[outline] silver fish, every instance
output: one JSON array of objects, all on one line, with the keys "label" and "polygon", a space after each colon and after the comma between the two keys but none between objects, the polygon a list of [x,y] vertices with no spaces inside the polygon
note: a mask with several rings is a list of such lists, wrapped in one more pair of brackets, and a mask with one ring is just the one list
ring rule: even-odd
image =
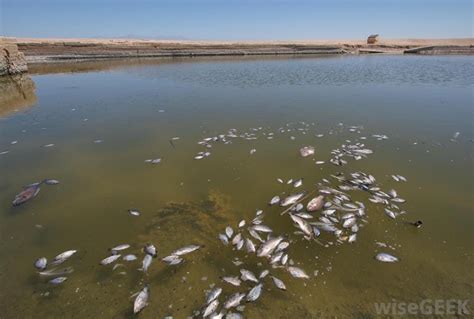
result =
[{"label": "silver fish", "polygon": [[54,285],[58,285],[62,283],[67,280],[67,277],[58,277],[56,278],[55,278],[49,281],[49,283]]},{"label": "silver fish", "polygon": [[245,240],[245,244],[247,252],[252,253],[254,253],[256,250],[256,248],[254,244],[251,240],[252,239],[246,238]]},{"label": "silver fish", "polygon": [[351,218],[346,219],[343,224],[343,227],[346,228],[350,228],[356,223],[356,219],[355,217],[351,217]]},{"label": "silver fish", "polygon": [[124,255],[123,260],[128,261],[132,261],[137,259],[137,256],[136,256],[132,254],[129,254],[125,256]]},{"label": "silver fish", "polygon": [[284,207],[295,204],[296,202],[302,198],[305,194],[305,192],[301,192],[303,193],[294,194],[287,197],[282,201],[280,202],[280,206]]},{"label": "silver fish", "polygon": [[143,250],[146,254],[152,256],[152,257],[156,257],[157,255],[157,251],[156,247],[152,244],[148,243],[149,244],[146,244]]},{"label": "silver fish", "polygon": [[222,280],[226,282],[235,286],[240,286],[241,282],[241,281],[238,277],[234,277],[226,276],[227,277],[222,277]]},{"label": "silver fish", "polygon": [[244,281],[252,281],[258,283],[258,280],[254,274],[250,271],[245,269],[241,269],[240,271],[241,275],[241,279]]},{"label": "silver fish", "polygon": [[152,261],[152,256],[148,254],[146,254],[142,262],[142,268],[141,268],[144,273],[147,273],[147,271]]},{"label": "silver fish", "polygon": [[138,294],[134,302],[134,303],[133,311],[135,315],[145,308],[148,304],[149,294],[149,289],[147,284]]},{"label": "silver fish", "polygon": [[246,223],[245,220],[241,220],[238,225],[239,228],[244,227]]},{"label": "silver fish", "polygon": [[135,216],[139,216],[140,214],[140,212],[138,210],[130,209],[128,211],[130,215]]},{"label": "silver fish", "polygon": [[217,299],[222,292],[222,288],[213,288],[207,295],[206,300],[206,304],[209,304],[216,299]]},{"label": "silver fish", "polygon": [[276,287],[280,289],[285,291],[286,289],[286,287],[284,283],[279,279],[273,276],[271,276],[271,278]]},{"label": "silver fish", "polygon": [[274,205],[279,203],[281,199],[280,198],[279,196],[275,196],[270,200],[269,205]]},{"label": "silver fish", "polygon": [[391,263],[400,261],[398,260],[400,259],[392,255],[385,253],[380,253],[375,256],[375,259],[382,262],[386,262]]},{"label": "silver fish", "polygon": [[229,241],[228,242],[228,237],[224,234],[219,234],[219,236],[218,236],[221,241],[224,245],[228,245]]},{"label": "silver fish", "polygon": [[297,267],[293,266],[289,266],[288,269],[288,270],[293,277],[298,278],[308,279],[309,277],[303,270]]},{"label": "silver fish", "polygon": [[272,232],[272,229],[265,225],[259,224],[261,225],[256,225],[252,226],[252,229],[259,232],[270,233]]},{"label": "silver fish", "polygon": [[311,236],[312,234],[312,230],[310,225],[303,219],[297,216],[290,214],[291,219],[295,222],[298,226],[306,235]]},{"label": "silver fish", "polygon": [[303,182],[303,179],[299,179],[293,182],[293,186],[296,188],[302,186]]},{"label": "silver fish", "polygon": [[51,276],[63,276],[63,275],[72,273],[75,270],[71,267],[67,267],[59,270],[56,268],[46,271],[39,272],[39,275],[44,276],[50,277]]},{"label": "silver fish", "polygon": [[172,255],[180,256],[183,255],[190,253],[200,248],[202,246],[196,245],[190,245],[183,247],[173,252]]},{"label": "silver fish", "polygon": [[129,248],[131,246],[128,244],[120,244],[122,245],[118,245],[112,248],[109,249],[114,252],[115,251],[119,251],[124,250]]},{"label": "silver fish", "polygon": [[252,302],[256,300],[260,297],[262,290],[263,284],[261,283],[257,285],[250,290],[246,297],[246,299],[248,302]]},{"label": "silver fish", "polygon": [[308,202],[307,206],[307,210],[310,212],[316,211],[322,209],[324,205],[324,197],[323,195],[319,195]]},{"label": "silver fish", "polygon": [[284,237],[281,236],[274,238],[268,240],[260,246],[258,250],[257,251],[257,256],[260,257],[266,257],[272,254],[272,253],[275,249],[280,243],[283,239],[283,238]]},{"label": "silver fish", "polygon": [[225,230],[225,232],[229,239],[232,237],[233,233],[233,229],[229,226],[227,226]]},{"label": "silver fish", "polygon": [[245,242],[244,239],[240,239],[240,241],[236,244],[236,248],[237,250],[241,250],[244,245]]},{"label": "silver fish", "polygon": [[351,243],[355,242],[357,237],[357,234],[351,234],[348,239],[348,242]]},{"label": "silver fish", "polygon": [[388,216],[393,219],[397,218],[396,217],[396,216],[395,212],[392,211],[387,208],[384,209],[384,210],[387,216]]},{"label": "silver fish", "polygon": [[259,278],[259,279],[263,279],[264,278],[270,273],[269,270],[264,270],[260,273]]},{"label": "silver fish", "polygon": [[68,250],[56,256],[51,264],[58,265],[64,262],[72,256],[78,251],[76,250]]},{"label": "silver fish", "polygon": [[224,308],[227,309],[229,309],[238,306],[242,300],[245,296],[245,294],[243,293],[236,293],[232,295],[231,295],[228,300],[224,303]]},{"label": "silver fish", "polygon": [[203,313],[203,318],[208,316],[215,312],[219,304],[219,301],[216,299],[215,299],[208,304]]},{"label": "silver fish", "polygon": [[100,263],[102,265],[107,265],[114,262],[119,258],[122,256],[119,254],[116,255],[112,255],[103,259]]},{"label": "silver fish", "polygon": [[45,257],[41,257],[36,260],[34,264],[35,268],[41,271],[47,268],[47,259]]},{"label": "silver fish", "polygon": [[289,247],[290,243],[289,245],[289,242],[288,242],[284,241],[286,242],[281,242],[277,247],[275,251],[277,251],[275,252],[281,251]]},{"label": "silver fish", "polygon": [[46,179],[42,182],[47,185],[56,185],[60,183],[58,180],[52,179]]},{"label": "silver fish", "polygon": [[241,233],[239,233],[235,235],[232,241],[232,244],[235,245],[236,245],[241,241],[242,237]]}]

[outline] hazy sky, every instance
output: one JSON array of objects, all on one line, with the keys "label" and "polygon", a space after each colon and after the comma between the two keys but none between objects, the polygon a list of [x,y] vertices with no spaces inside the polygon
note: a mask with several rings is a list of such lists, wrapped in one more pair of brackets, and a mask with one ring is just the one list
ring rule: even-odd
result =
[{"label": "hazy sky", "polygon": [[227,39],[231,40],[314,39],[361,39],[372,33],[378,33],[387,38],[428,38],[473,37],[473,0],[271,0],[12,0],[0,0],[0,35],[23,37],[122,37],[174,39]]}]

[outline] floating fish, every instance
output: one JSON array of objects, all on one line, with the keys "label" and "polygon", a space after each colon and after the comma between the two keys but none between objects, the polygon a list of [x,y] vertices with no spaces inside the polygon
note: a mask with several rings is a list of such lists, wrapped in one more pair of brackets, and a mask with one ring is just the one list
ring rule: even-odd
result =
[{"label": "floating fish", "polygon": [[157,255],[157,251],[156,247],[152,244],[149,243],[144,246],[143,251],[147,254],[153,257],[156,257]]},{"label": "floating fish", "polygon": [[293,182],[293,186],[296,188],[302,186],[303,182],[303,179],[299,179]]},{"label": "floating fish", "polygon": [[206,303],[207,304],[209,304],[216,299],[217,299],[222,292],[222,288],[214,288],[207,294]]},{"label": "floating fish", "polygon": [[295,204],[298,200],[300,200],[305,194],[305,192],[301,192],[301,193],[291,195],[285,198],[284,200],[280,202],[280,206],[284,207]]},{"label": "floating fish", "polygon": [[37,196],[40,190],[40,187],[41,183],[34,183],[24,188],[23,191],[16,195],[15,198],[12,203],[13,206],[18,206],[24,203]]},{"label": "floating fish", "polygon": [[261,225],[256,225],[252,226],[252,229],[259,232],[270,233],[272,232],[272,229],[269,227],[265,225],[263,225],[259,224]]},{"label": "floating fish", "polygon": [[189,245],[184,247],[183,247],[173,252],[172,255],[180,256],[183,255],[190,253],[202,247],[198,245]]},{"label": "floating fish", "polygon": [[38,274],[42,276],[48,277],[55,276],[61,276],[72,273],[75,270],[71,267],[67,267],[59,270],[57,268],[46,271],[39,272]]},{"label": "floating fish", "polygon": [[260,297],[262,291],[263,285],[262,283],[261,283],[257,285],[250,290],[246,297],[246,299],[248,302],[252,302],[256,300]]},{"label": "floating fish", "polygon": [[110,264],[114,262],[119,258],[122,256],[119,254],[115,255],[112,255],[103,259],[100,263],[102,265],[106,265]]},{"label": "floating fish", "polygon": [[135,315],[145,308],[148,304],[149,294],[149,289],[147,284],[138,294],[134,302],[134,303],[133,311]]},{"label": "floating fish", "polygon": [[375,259],[379,261],[384,262],[391,263],[400,261],[398,260],[400,259],[392,255],[385,253],[380,253],[375,256]]},{"label": "floating fish", "polygon": [[225,245],[228,245],[229,241],[228,242],[228,237],[224,234],[219,234],[218,237]]},{"label": "floating fish", "polygon": [[229,239],[231,239],[231,238],[233,234],[233,229],[229,226],[227,226],[225,230],[225,232]]},{"label": "floating fish", "polygon": [[41,271],[47,268],[47,259],[45,257],[41,257],[36,260],[34,264],[35,268]]},{"label": "floating fish", "polygon": [[130,215],[135,216],[140,216],[141,213],[137,210],[131,209],[128,210],[128,211]]},{"label": "floating fish", "polygon": [[227,277],[222,277],[222,280],[235,286],[240,286],[241,282],[241,281],[238,277],[234,277],[226,276]]},{"label": "floating fish", "polygon": [[128,244],[121,244],[109,249],[110,251],[115,252],[123,250],[130,248],[130,245]]},{"label": "floating fish", "polygon": [[298,278],[308,279],[309,277],[303,270],[297,267],[293,266],[289,266],[288,269],[288,270],[293,277]]},{"label": "floating fish", "polygon": [[76,250],[68,250],[56,256],[51,264],[58,265],[62,263],[68,259],[72,256],[78,251]]},{"label": "floating fish", "polygon": [[281,236],[274,238],[268,240],[264,243],[261,245],[257,251],[257,256],[260,257],[265,257],[270,256],[283,239],[283,238],[284,237]]},{"label": "floating fish", "polygon": [[306,146],[300,149],[300,154],[302,157],[306,157],[312,155],[314,155],[315,151],[315,148],[311,146]]},{"label": "floating fish", "polygon": [[141,270],[146,274],[149,267],[150,266],[153,259],[152,258],[154,257],[150,256],[152,255],[146,254],[142,262],[142,266]]},{"label": "floating fish", "polygon": [[236,293],[232,295],[231,295],[228,300],[224,303],[224,308],[227,309],[229,309],[238,306],[242,300],[245,296],[245,294],[243,293]]},{"label": "floating fish", "polygon": [[322,195],[319,195],[308,202],[307,206],[307,210],[310,212],[312,212],[317,211],[322,209],[324,205],[324,198],[326,198]]},{"label": "floating fish", "polygon": [[269,205],[274,205],[279,203],[280,202],[280,198],[279,196],[275,196],[270,200]]},{"label": "floating fish", "polygon": [[245,269],[241,269],[240,271],[241,275],[241,279],[244,281],[252,281],[258,283],[258,280],[254,274],[250,271]]},{"label": "floating fish", "polygon": [[128,261],[133,261],[137,259],[137,256],[136,256],[132,254],[129,254],[125,256],[124,255],[123,260]]},{"label": "floating fish", "polygon": [[203,313],[203,318],[204,318],[212,314],[216,311],[219,304],[219,302],[216,298],[216,300],[214,300],[209,303],[208,304]]},{"label": "floating fish", "polygon": [[286,287],[284,283],[279,279],[273,276],[271,276],[271,278],[276,287],[282,290],[286,291]]}]

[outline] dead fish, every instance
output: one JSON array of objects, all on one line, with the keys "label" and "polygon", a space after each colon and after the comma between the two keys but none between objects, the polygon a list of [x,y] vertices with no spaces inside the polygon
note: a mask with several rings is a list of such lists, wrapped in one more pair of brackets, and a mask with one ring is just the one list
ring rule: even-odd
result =
[{"label": "dead fish", "polygon": [[134,302],[133,312],[136,314],[140,312],[142,310],[148,305],[149,293],[149,288],[147,284],[138,294]]},{"label": "dead fish", "polygon": [[134,254],[130,254],[125,256],[124,255],[123,260],[128,261],[133,261],[137,259],[137,256],[133,255]]},{"label": "dead fish", "polygon": [[273,276],[271,276],[271,278],[276,287],[282,290],[286,291],[286,287],[284,283],[279,279]]},{"label": "dead fish", "polygon": [[130,245],[128,244],[121,244],[109,249],[110,251],[115,252],[123,250],[130,248]]},{"label": "dead fish", "polygon": [[43,183],[47,185],[56,185],[60,183],[58,180],[52,179],[47,179],[43,180]]},{"label": "dead fish", "polygon": [[293,187],[294,187],[296,188],[302,186],[303,182],[303,179],[299,179],[295,181],[294,180]]},{"label": "dead fish", "polygon": [[25,187],[20,193],[15,196],[15,198],[12,203],[13,206],[18,206],[37,196],[40,190],[40,187],[41,183],[35,183]]},{"label": "dead fish", "polygon": [[241,282],[241,280],[237,277],[225,276],[227,277],[222,277],[222,280],[226,282],[235,286],[240,286]]},{"label": "dead fish", "polygon": [[128,211],[130,215],[135,216],[140,216],[140,212],[138,210],[130,209]]},{"label": "dead fish", "polygon": [[228,245],[229,241],[228,242],[228,237],[224,234],[219,234],[219,236],[218,236],[221,241],[226,245]]},{"label": "dead fish", "polygon": [[305,194],[305,192],[301,192],[301,193],[291,195],[285,198],[284,200],[280,202],[280,206],[283,207],[295,204],[296,202],[302,198]]},{"label": "dead fish", "polygon": [[277,252],[282,251],[287,248],[288,248],[290,244],[288,243],[290,242],[285,242],[287,241],[283,242],[282,242],[279,244],[278,245],[275,251]]},{"label": "dead fish", "polygon": [[62,263],[68,259],[72,256],[78,251],[76,250],[68,250],[56,256],[51,264],[58,265]]},{"label": "dead fish", "polygon": [[246,297],[246,299],[248,302],[252,302],[256,300],[260,297],[262,290],[263,284],[261,283],[257,285],[250,290]]},{"label": "dead fish", "polygon": [[114,262],[119,258],[122,256],[119,254],[116,255],[112,255],[103,259],[100,263],[102,265],[107,265]]},{"label": "dead fish", "polygon": [[34,264],[35,268],[41,271],[47,268],[47,259],[45,257],[41,257],[36,260]]},{"label": "dead fish", "polygon": [[[213,301],[217,299],[222,292],[222,288],[213,288],[207,295],[206,300],[206,304],[210,304]],[[213,312],[212,310],[211,314]]]},{"label": "dead fish", "polygon": [[67,267],[59,270],[56,268],[47,271],[43,271],[38,273],[39,275],[48,277],[53,276],[63,276],[63,275],[72,273],[75,270],[71,267]]},{"label": "dead fish", "polygon": [[254,274],[250,271],[245,269],[241,269],[240,271],[241,275],[241,279],[244,281],[252,281],[258,283],[258,280]]},{"label": "dead fish", "polygon": [[202,247],[198,245],[189,245],[184,247],[183,247],[173,252],[172,255],[181,256],[192,252]]},{"label": "dead fish", "polygon": [[245,240],[245,244],[247,252],[252,253],[254,253],[256,250],[256,248],[254,244],[251,240],[252,239],[246,238]]},{"label": "dead fish", "polygon": [[162,258],[162,260],[170,265],[176,265],[182,262],[183,260],[183,259],[176,255],[169,255],[169,256]]},{"label": "dead fish", "polygon": [[313,233],[315,237],[319,237],[320,235],[320,231],[317,227],[313,226]]},{"label": "dead fish", "polygon": [[319,195],[308,202],[307,206],[307,210],[310,212],[318,211],[324,207],[324,198],[326,198],[322,195]]},{"label": "dead fish", "polygon": [[233,233],[233,229],[229,226],[227,226],[225,230],[225,232],[229,239],[232,237]]},{"label": "dead fish", "polygon": [[215,312],[219,304],[219,301],[216,299],[208,303],[208,304],[203,313],[203,318],[204,318],[210,315]]},{"label": "dead fish", "polygon": [[149,243],[144,246],[143,251],[148,255],[153,256],[151,257],[156,257],[157,255],[157,250],[155,246],[153,244]]},{"label": "dead fish", "polygon": [[244,245],[245,241],[243,239],[239,239],[241,240],[236,244],[236,248],[237,250],[241,250]]},{"label": "dead fish", "polygon": [[261,225],[256,225],[252,226],[252,229],[259,232],[270,233],[272,232],[271,228],[268,227],[268,226],[260,224]]},{"label": "dead fish", "polygon": [[346,228],[351,228],[356,222],[356,218],[354,217],[353,217],[346,219],[343,223],[343,227]]},{"label": "dead fish", "polygon": [[242,236],[241,233],[239,233],[235,235],[232,241],[233,246],[234,245],[236,245],[242,240]]},{"label": "dead fish", "polygon": [[250,155],[254,154],[256,151],[256,149],[251,149],[250,151]]},{"label": "dead fish", "polygon": [[261,245],[257,251],[257,256],[260,257],[266,257],[270,256],[283,239],[283,238],[284,237],[281,236],[274,238],[268,240],[264,243]]},{"label": "dead fish", "polygon": [[148,269],[151,264],[152,260],[152,256],[148,254],[146,254],[142,262],[142,266],[141,270],[146,274]]},{"label": "dead fish", "polygon": [[397,218],[396,217],[396,216],[395,212],[392,211],[387,208],[384,209],[384,210],[387,216],[388,216],[393,219]]},{"label": "dead fish", "polygon": [[270,273],[269,270],[264,270],[260,273],[259,278],[259,279],[263,279],[264,278]]},{"label": "dead fish", "polygon": [[231,295],[228,300],[224,303],[224,308],[227,309],[229,309],[238,306],[242,300],[245,296],[245,294],[243,293],[236,293],[232,295]]},{"label": "dead fish", "polygon": [[67,280],[67,277],[58,277],[56,278],[55,278],[49,281],[49,283],[54,285],[58,285],[62,283]]},{"label": "dead fish", "polygon": [[285,182],[280,178],[277,178],[277,181],[282,184]]},{"label": "dead fish", "polygon": [[292,215],[290,214],[291,219],[295,222],[298,226],[306,235],[311,236],[312,234],[312,230],[310,225],[303,219],[297,216]]},{"label": "dead fish", "polygon": [[348,243],[352,243],[356,241],[357,235],[358,234],[351,234],[348,239]]},{"label": "dead fish", "polygon": [[398,262],[399,260],[398,258],[392,255],[385,253],[380,253],[375,256],[376,261],[377,260],[383,262],[393,263],[394,262]]},{"label": "dead fish", "polygon": [[241,220],[238,225],[239,228],[244,227],[246,223],[245,220]]},{"label": "dead fish", "polygon": [[315,151],[315,148],[311,146],[306,146],[300,149],[300,154],[302,157],[306,157],[312,155],[314,155]]},{"label": "dead fish", "polygon": [[248,230],[250,235],[256,239],[261,242],[265,242],[264,241],[259,235],[256,231],[250,228]]},{"label": "dead fish", "polygon": [[293,266],[290,266],[287,268],[290,273],[293,277],[298,278],[308,279],[309,277],[303,270],[297,267]]},{"label": "dead fish", "polygon": [[270,200],[269,205],[274,205],[279,203],[280,202],[280,198],[279,196],[275,196]]}]

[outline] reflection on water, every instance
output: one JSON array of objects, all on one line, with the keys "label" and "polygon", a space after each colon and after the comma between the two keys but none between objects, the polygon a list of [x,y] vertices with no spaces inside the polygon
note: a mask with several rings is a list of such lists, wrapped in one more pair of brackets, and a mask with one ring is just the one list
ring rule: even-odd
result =
[{"label": "reflection on water", "polygon": [[4,117],[14,112],[22,111],[36,104],[35,86],[33,81],[29,75],[25,74],[20,74],[20,75],[0,77],[0,117]]},{"label": "reflection on water", "polygon": [[[472,169],[472,111],[473,65],[471,57],[412,57],[366,56],[356,57],[233,59],[184,59],[88,62],[83,64],[57,64],[33,68],[37,100],[28,112],[9,113],[0,123],[0,317],[11,318],[133,318],[131,295],[150,284],[150,304],[139,316],[143,318],[185,318],[203,307],[206,289],[216,286],[224,288],[221,300],[235,292],[247,291],[253,286],[246,282],[237,287],[222,283],[221,276],[236,276],[243,267],[258,274],[266,268],[286,283],[287,291],[278,290],[266,277],[262,297],[240,309],[246,318],[377,318],[374,302],[419,302],[425,299],[473,299],[472,198],[474,173]],[[267,205],[270,198],[304,190],[310,192],[325,178],[336,188],[333,176],[359,171],[373,175],[384,192],[394,188],[406,202],[398,205],[409,213],[391,219],[361,191],[350,192],[351,200],[365,203],[367,222],[362,225],[354,243],[337,244],[332,234],[321,234],[320,242],[335,242],[327,246],[302,238],[287,215],[281,216],[282,207]],[[311,275],[309,280],[294,279],[284,268],[272,268],[267,260],[222,244],[217,236],[229,225],[236,231],[241,220],[252,221],[258,209],[263,209],[263,221],[278,234],[284,234],[290,243],[288,253],[293,262]],[[64,284],[54,287],[38,276],[32,264],[41,255],[50,259],[69,248],[79,252],[63,265],[75,268]],[[137,270],[142,264],[144,244],[155,243],[160,258],[183,246],[195,243],[203,248],[184,256],[184,263],[172,267],[154,258],[147,275]],[[359,142],[374,152],[364,159],[349,159],[347,165],[337,167],[329,162],[334,149]],[[60,185],[42,187],[37,197],[17,208],[10,205],[15,195],[26,185],[49,178],[59,179]],[[132,246],[122,254],[137,254],[137,262],[118,261],[116,269],[98,263],[110,254],[108,248],[127,243]],[[375,262],[374,255],[383,251],[401,258],[397,264]],[[299,148],[310,145],[315,147],[315,157],[301,158]],[[300,188],[277,182],[278,177],[284,180],[304,178]],[[225,135],[209,147],[196,143],[203,138]],[[395,182],[391,177],[394,173],[406,176],[407,182]],[[416,220],[424,221],[420,230],[406,223]],[[208,151],[211,155],[195,161],[196,154]],[[145,163],[145,159],[162,158],[159,164]],[[140,216],[129,215],[128,209],[138,209]],[[378,134],[388,135],[386,141],[372,137]],[[1,84],[2,91],[11,86]]]}]

